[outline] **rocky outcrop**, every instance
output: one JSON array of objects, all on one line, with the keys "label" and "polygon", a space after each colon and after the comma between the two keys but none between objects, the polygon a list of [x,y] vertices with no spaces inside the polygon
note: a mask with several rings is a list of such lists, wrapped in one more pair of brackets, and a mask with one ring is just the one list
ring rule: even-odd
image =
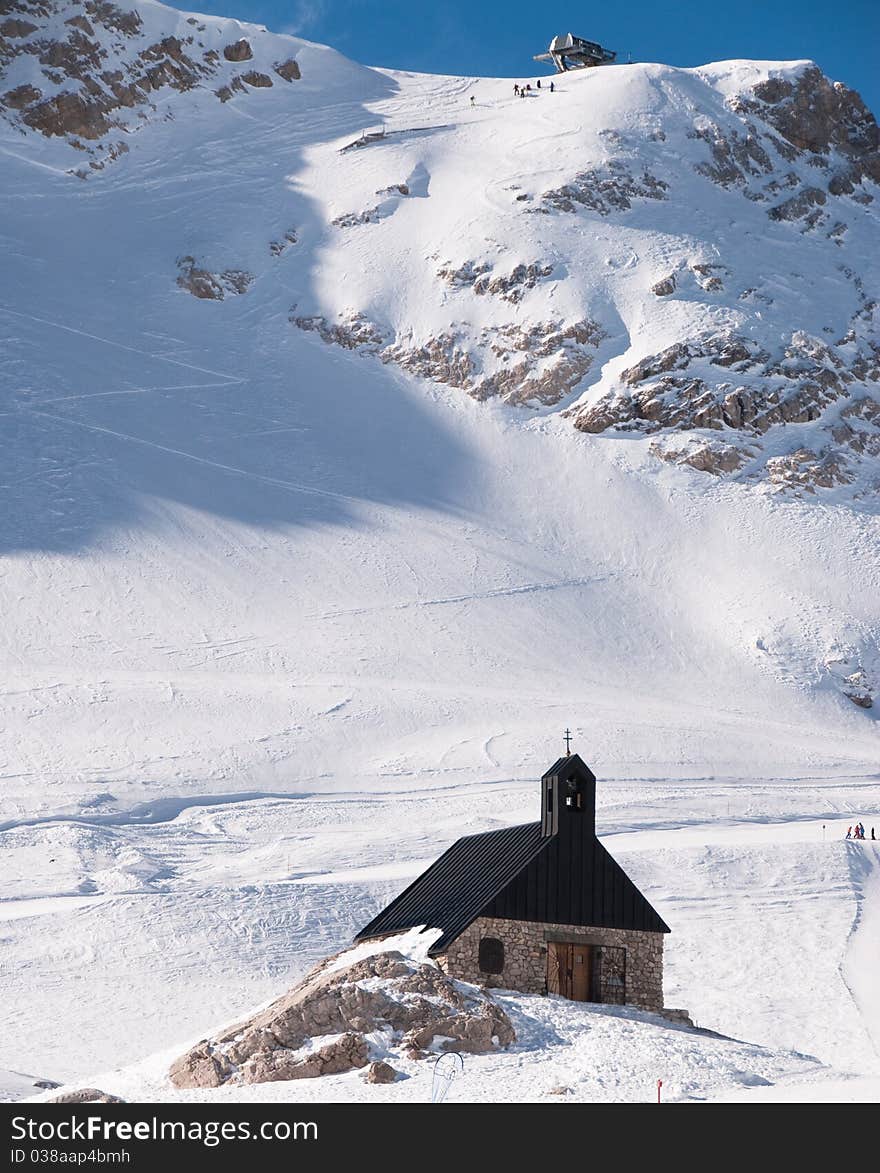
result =
[{"label": "rocky outcrop", "polygon": [[37,26],[25,20],[11,18],[0,22],[0,37],[13,38],[19,38],[26,37],[37,30]]},{"label": "rocky outcrop", "polygon": [[499,399],[512,404],[540,403],[554,404],[563,399],[592,368],[596,348],[605,336],[599,324],[586,319],[570,324],[548,321],[483,328],[474,344],[463,330],[452,329],[419,343],[397,338],[358,312],[351,311],[332,323],[322,316],[291,315],[291,323],[300,329],[316,332],[325,342],[379,358],[382,363],[395,365],[416,376],[460,389],[479,400]]},{"label": "rocky outcrop", "polygon": [[223,48],[223,57],[230,62],[240,63],[252,59],[253,55],[252,49],[249,43],[245,38],[240,40]]},{"label": "rocky outcrop", "polygon": [[284,80],[288,82],[300,79],[302,75],[299,65],[295,59],[290,59],[275,66],[275,72]]},{"label": "rocky outcrop", "polygon": [[351,1070],[365,1067],[369,1060],[369,1047],[364,1037],[356,1032],[346,1032],[307,1053],[281,1048],[262,1051],[254,1055],[246,1066],[244,1082],[253,1083],[284,1081],[303,1078],[314,1078],[326,1075],[341,1074]]},{"label": "rocky outcrop", "polygon": [[541,198],[544,212],[550,209],[569,213],[584,207],[606,217],[614,211],[625,211],[631,209],[633,201],[646,199],[661,200],[666,198],[668,184],[645,169],[641,174],[634,174],[626,162],[612,159],[605,167],[589,169],[576,175],[572,181],[559,188],[545,192]]},{"label": "rocky outcrop", "polygon": [[266,74],[255,71],[250,71],[241,75],[241,78],[244,83],[253,88],[271,88],[273,85],[271,78]]},{"label": "rocky outcrop", "polygon": [[797,79],[770,78],[753,87],[754,100],[740,99],[734,107],[756,113],[777,130],[783,139],[797,150],[820,156],[832,150],[848,162],[845,180],[855,185],[864,175],[880,183],[880,128],[858,93],[839,82],[831,82],[814,64],[803,71]]},{"label": "rocky outcrop", "polygon": [[743,467],[754,453],[747,448],[739,447],[714,440],[690,437],[685,438],[675,437],[652,441],[650,449],[653,455],[665,462],[687,466],[696,470],[718,476],[734,473]]},{"label": "rocky outcrop", "polygon": [[[203,1040],[175,1062],[169,1072],[172,1083],[179,1088],[204,1087],[317,1077],[366,1067],[370,1063],[371,1041],[377,1034],[393,1039],[406,1054],[452,1049],[483,1053],[510,1045],[516,1037],[506,1013],[484,993],[448,979],[435,965],[410,961],[398,952],[385,952],[335,967],[333,957],[312,971],[300,985],[259,1013],[210,1040]],[[388,1063],[376,1060],[367,1076],[371,1082],[389,1082],[396,1074]]]},{"label": "rocky outcrop", "polygon": [[405,183],[397,183],[376,191],[376,195],[384,198],[381,203],[356,212],[348,212],[335,217],[331,222],[332,226],[342,229],[350,228],[366,224],[376,223],[386,218],[393,213],[397,206],[400,198],[410,197],[410,187]]},{"label": "rocky outcrop", "polygon": [[135,11],[125,11],[107,0],[84,0],[83,7],[93,23],[126,36],[133,36],[141,30],[143,22],[139,14]]},{"label": "rocky outcrop", "polygon": [[854,378],[843,357],[831,346],[800,332],[794,333],[781,356],[774,359],[750,340],[728,333],[714,334],[675,344],[621,372],[618,387],[594,403],[575,411],[575,426],[584,431],[601,432],[612,426],[624,430],[656,431],[662,428],[729,428],[762,434],[778,423],[802,423],[817,419],[829,404],[846,394]]},{"label": "rocky outcrop", "polygon": [[526,292],[551,276],[555,265],[538,262],[519,263],[508,272],[497,272],[486,262],[478,264],[470,261],[456,268],[448,265],[438,270],[437,276],[446,283],[456,288],[469,287],[477,295],[497,296],[512,304],[519,304]]},{"label": "rocky outcrop", "polygon": [[652,285],[652,291],[656,296],[661,297],[669,296],[676,291],[676,282],[674,274],[664,278]]},{"label": "rocky outcrop", "polygon": [[[751,464],[759,450],[753,441],[777,427],[822,422],[807,444],[795,441],[788,451],[767,456],[758,474],[772,486],[808,492],[853,483],[858,456],[880,456],[880,403],[869,394],[853,395],[857,385],[880,387],[880,348],[854,329],[834,345],[797,330],[778,354],[772,355],[750,340],[731,332],[710,334],[672,345],[622,371],[612,387],[588,404],[575,406],[569,412],[577,429],[596,434],[608,431],[664,433],[650,448],[657,457],[718,475],[734,473]],[[681,435],[706,431],[726,432],[728,439]],[[874,314],[868,308],[857,316],[864,322]]]},{"label": "rocky outcrop", "polygon": [[873,677],[853,655],[842,659],[827,659],[824,665],[825,669],[838,686],[843,696],[859,708],[869,710],[873,708],[874,698],[880,688],[880,678]]},{"label": "rocky outcrop", "polygon": [[321,315],[299,316],[292,314],[290,320],[293,325],[302,330],[316,332],[326,343],[340,346],[349,350],[357,350],[366,354],[378,354],[388,341],[388,335],[358,311],[340,315],[340,320],[333,324]]},{"label": "rocky outcrop", "polygon": [[689,1012],[685,1009],[664,1007],[659,1013],[661,1017],[671,1022],[691,1028],[696,1027],[690,1016]]},{"label": "rocky outcrop", "polygon": [[745,185],[751,177],[769,174],[774,170],[773,162],[761,142],[756,128],[748,127],[742,132],[734,130],[724,131],[717,123],[705,120],[700,127],[691,132],[691,137],[704,141],[708,146],[712,161],[695,164],[695,170],[725,188]]},{"label": "rocky outcrop", "polygon": [[377,1084],[388,1084],[394,1082],[400,1074],[396,1069],[386,1062],[382,1061],[377,1061],[369,1064],[366,1075],[367,1082]]},{"label": "rocky outcrop", "polygon": [[[117,141],[113,154],[100,142],[110,134],[131,133],[153,117],[169,117],[167,103],[160,108],[154,101],[156,94],[168,90],[186,93],[216,78],[215,91],[222,102],[237,93],[271,88],[274,82],[266,71],[254,69],[240,77],[229,68],[253,58],[253,49],[246,39],[225,46],[222,53],[199,38],[207,29],[192,17],[186,22],[193,30],[184,35],[177,20],[169,25],[176,33],[151,40],[136,9],[127,11],[105,0],[86,0],[80,11],[60,21],[72,6],[59,0],[19,0],[1,6],[7,18],[0,23],[0,67],[7,66],[16,57],[30,57],[38,67],[45,86],[37,79],[0,93],[0,115],[19,129],[32,130],[49,137],[66,139],[72,148],[84,151],[103,166],[121,153]],[[286,82],[299,75],[297,63],[291,59],[274,68]],[[71,167],[75,173],[86,177],[91,170]]]},{"label": "rocky outcrop", "polygon": [[194,257],[186,256],[178,259],[177,264],[180,271],[176,284],[199,299],[222,300],[229,294],[238,295],[245,293],[254,279],[253,275],[244,271],[231,269],[216,273],[198,266]]},{"label": "rocky outcrop", "polygon": [[125,1103],[124,1099],[95,1088],[85,1088],[74,1091],[63,1093],[47,1100],[46,1103],[63,1104],[104,1103]]},{"label": "rocky outcrop", "polygon": [[[856,92],[826,78],[816,66],[810,66],[794,77],[771,77],[755,85],[750,92],[732,95],[727,105],[744,120],[741,130],[723,126],[703,116],[689,137],[705,141],[710,158],[694,164],[695,171],[722,187],[740,190],[747,199],[770,204],[767,211],[772,220],[796,224],[804,233],[829,225],[828,197],[847,195],[863,203],[871,202],[875,196],[862,185],[865,178],[880,182],[880,128]],[[807,163],[817,178],[805,183],[796,170],[780,173],[779,159],[786,163]],[[828,231],[839,236],[847,227],[840,220]]]},{"label": "rocky outcrop", "polygon": [[807,217],[809,226],[813,226],[818,222],[819,218],[812,209],[823,207],[827,201],[827,196],[823,190],[813,187],[802,188],[796,195],[769,209],[768,214],[772,220],[792,221]]},{"label": "rocky outcrop", "polygon": [[366,224],[378,222],[382,217],[379,206],[375,206],[359,212],[344,213],[334,218],[331,222],[333,227],[344,229]]},{"label": "rocky outcrop", "polygon": [[289,248],[297,243],[298,239],[296,231],[293,228],[284,233],[280,240],[274,240],[270,242],[269,247],[270,253],[274,256],[280,256]]}]

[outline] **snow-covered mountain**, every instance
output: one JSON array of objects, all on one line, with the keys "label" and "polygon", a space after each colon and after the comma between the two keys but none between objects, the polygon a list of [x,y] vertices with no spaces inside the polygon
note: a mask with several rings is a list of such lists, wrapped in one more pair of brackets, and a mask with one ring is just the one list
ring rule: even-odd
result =
[{"label": "snow-covered mountain", "polygon": [[[431,776],[530,773],[547,729],[575,721],[610,769],[638,773],[646,761],[731,771],[765,757],[769,767],[874,760],[876,728],[868,704],[877,686],[874,321],[877,126],[856,95],[807,64],[728,63],[691,71],[643,64],[588,71],[518,99],[511,80],[429,77],[358,67],[331,50],[233,21],[186,16],[161,4],[7,2],[3,22],[3,363],[7,476],[5,660],[15,683],[7,697],[7,814],[32,812],[42,778],[78,802],[135,802],[153,792],[285,789]],[[667,467],[668,458],[730,474],[732,481]],[[808,472],[835,466],[832,489]]]},{"label": "snow-covered mountain", "polygon": [[[672,875],[692,877],[688,899],[669,914],[687,962],[670,963],[676,1001],[715,1026],[766,1045],[809,1048],[795,1028],[820,997],[845,1021],[848,993],[808,984],[783,1011],[769,989],[761,1016],[723,984],[731,951],[766,957],[766,941],[741,923],[758,884],[790,884],[808,903],[823,884],[847,927],[870,885],[846,855],[808,877],[773,845],[662,846],[685,823],[711,840],[715,821],[864,817],[877,808],[880,552],[878,541],[878,126],[856,95],[806,62],[727,62],[689,71],[651,64],[611,66],[549,81],[422,76],[357,65],[330,49],[232,20],[187,15],[151,2],[0,0],[0,435],[3,445],[0,816],[9,1052],[0,1065],[65,1078],[173,1046],[287,987],[292,975],[347,939],[399,885],[459,834],[533,816],[533,783],[569,725],[600,778],[600,824],[609,833],[654,826],[659,856],[638,875],[653,901],[678,900]],[[719,945],[709,964],[696,946],[703,898],[741,867],[742,897],[711,906]],[[68,1058],[57,1066],[42,1043],[47,983]],[[717,997],[701,1005],[688,983],[708,963]],[[816,1026],[816,1053],[834,1058],[834,1028]],[[844,929],[826,944],[832,970],[848,948]],[[127,1029],[107,1035],[108,1005]],[[83,976],[100,995],[82,1005]]]},{"label": "snow-covered mountain", "polygon": [[[301,187],[311,196],[320,235],[321,278],[290,307],[290,322],[325,339],[484,399],[555,408],[586,433],[652,435],[655,455],[708,471],[795,489],[855,485],[855,494],[876,493],[878,347],[875,190],[880,177],[880,131],[858,95],[808,63],[729,62],[696,70],[637,65],[567,76],[553,95],[536,87],[520,102],[505,82],[433,82],[358,69],[328,51],[225,21],[185,16],[154,4],[122,9],[102,0],[68,5],[22,0],[1,27],[6,77],[0,107],[10,125],[63,142],[59,158],[84,179],[138,144],[137,134],[156,122],[204,118],[205,96],[233,106],[209,119],[218,129],[242,116],[260,120],[307,108],[310,121],[342,94],[368,101],[384,90],[397,96],[374,114],[376,135],[339,142],[342,126],[319,121]],[[264,275],[271,259],[229,241],[208,257],[179,257],[179,280],[198,297],[244,293]],[[300,223],[270,241],[271,258],[299,242]]]}]

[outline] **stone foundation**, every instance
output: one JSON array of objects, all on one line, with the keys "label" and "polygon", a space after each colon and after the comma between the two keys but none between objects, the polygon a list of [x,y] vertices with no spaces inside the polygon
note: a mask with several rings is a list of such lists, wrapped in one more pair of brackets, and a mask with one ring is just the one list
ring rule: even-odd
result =
[{"label": "stone foundation", "polygon": [[[533,994],[546,994],[548,945],[554,941],[584,942],[608,950],[607,962],[600,968],[597,991],[602,1002],[625,1004],[655,1012],[663,1010],[663,934],[656,932],[577,926],[479,917],[436,960],[447,975],[488,987],[505,988]],[[489,973],[480,968],[480,942],[485,937],[504,943],[502,972]]]}]

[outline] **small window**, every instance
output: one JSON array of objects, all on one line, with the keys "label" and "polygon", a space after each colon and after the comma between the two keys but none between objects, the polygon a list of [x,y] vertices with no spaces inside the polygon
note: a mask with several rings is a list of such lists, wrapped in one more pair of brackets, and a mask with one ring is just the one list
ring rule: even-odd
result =
[{"label": "small window", "polygon": [[479,968],[482,972],[489,974],[502,974],[504,967],[504,944],[500,939],[488,937],[480,939],[478,960]]}]

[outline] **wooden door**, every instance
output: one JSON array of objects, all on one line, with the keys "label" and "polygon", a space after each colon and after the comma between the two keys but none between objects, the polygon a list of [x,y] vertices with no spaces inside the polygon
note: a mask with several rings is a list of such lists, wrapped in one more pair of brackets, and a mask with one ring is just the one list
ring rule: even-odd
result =
[{"label": "wooden door", "polygon": [[578,944],[574,943],[569,946],[571,957],[571,991],[567,996],[576,1001],[589,1001],[591,994],[591,946],[587,944]]},{"label": "wooden door", "polygon": [[590,945],[570,942],[549,942],[548,946],[547,959],[547,987],[549,993],[555,993],[572,1000],[583,1001],[591,1001],[591,979],[592,973]]},{"label": "wooden door", "polygon": [[548,946],[547,959],[547,984],[548,992],[558,994],[564,997],[570,997],[571,968],[570,961],[570,947],[567,943],[559,942],[550,942]]}]

